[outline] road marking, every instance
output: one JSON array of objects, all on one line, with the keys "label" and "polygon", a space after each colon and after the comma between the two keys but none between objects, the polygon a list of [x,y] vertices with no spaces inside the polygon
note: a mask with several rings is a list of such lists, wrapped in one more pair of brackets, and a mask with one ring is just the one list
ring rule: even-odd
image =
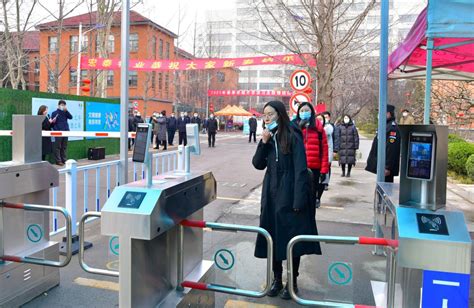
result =
[{"label": "road marking", "polygon": [[100,280],[77,277],[73,282],[79,285],[89,287],[101,289],[112,291],[119,291],[119,284],[116,282]]},{"label": "road marking", "polygon": [[439,280],[433,280],[433,284],[439,285],[450,286],[459,287],[460,285],[460,283],[458,282],[449,281]]},{"label": "road marking", "polygon": [[275,305],[261,304],[253,303],[245,301],[239,300],[234,300],[230,299],[232,300],[227,300],[224,307],[227,308],[273,308],[280,307]]}]

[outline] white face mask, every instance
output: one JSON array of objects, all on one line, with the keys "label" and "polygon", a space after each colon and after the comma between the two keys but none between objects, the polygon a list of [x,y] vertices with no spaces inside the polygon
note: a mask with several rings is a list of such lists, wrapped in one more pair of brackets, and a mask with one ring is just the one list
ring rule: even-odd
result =
[{"label": "white face mask", "polygon": [[214,117],[214,115],[210,115],[210,118],[213,119]]},{"label": "white face mask", "polygon": [[343,120],[345,124],[347,124],[351,121],[350,120],[348,117],[344,117],[344,120]]},{"label": "white face mask", "polygon": [[194,117],[198,117],[198,115],[196,114],[194,114]]},{"label": "white face mask", "polygon": [[403,112],[403,116],[406,117],[408,116],[408,112]]},{"label": "white face mask", "polygon": [[64,110],[64,105],[60,105],[59,108],[60,110]]}]

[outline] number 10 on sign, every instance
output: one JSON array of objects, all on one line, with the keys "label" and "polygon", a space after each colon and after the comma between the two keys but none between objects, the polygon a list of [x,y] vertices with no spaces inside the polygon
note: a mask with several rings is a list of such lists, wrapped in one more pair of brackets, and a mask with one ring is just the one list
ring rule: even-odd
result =
[{"label": "number 10 on sign", "polygon": [[304,70],[297,70],[292,73],[290,80],[290,84],[293,90],[294,90],[298,92],[302,92],[306,90],[310,87],[311,83],[311,77],[308,71]]}]

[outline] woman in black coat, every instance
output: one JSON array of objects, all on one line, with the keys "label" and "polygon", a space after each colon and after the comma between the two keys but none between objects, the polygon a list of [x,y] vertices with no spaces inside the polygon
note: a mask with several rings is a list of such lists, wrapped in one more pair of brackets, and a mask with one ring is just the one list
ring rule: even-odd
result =
[{"label": "woman in black coat", "polygon": [[[339,159],[339,164],[342,168],[342,172],[341,176],[344,177],[345,176],[350,177],[352,166],[356,164],[356,151],[359,147],[359,137],[357,129],[349,115],[345,115],[343,118],[343,123],[340,124],[335,132],[339,135],[335,138],[336,142],[334,147],[334,151],[338,153]],[[347,176],[346,173],[346,165],[348,165]]]},{"label": "woman in black coat", "polygon": [[[55,121],[55,119],[50,119],[48,113],[48,107],[44,105],[41,105],[38,110],[37,115],[45,116],[45,118],[42,123],[42,130],[45,131],[51,131],[51,128]],[[46,155],[52,153],[52,145],[51,138],[49,137],[42,137],[42,161],[46,160]]]},{"label": "woman in black coat", "polygon": [[[271,101],[264,106],[264,122],[266,126],[252,161],[255,168],[261,170],[266,170],[262,188],[260,226],[269,232],[272,237],[274,246],[273,265],[274,278],[271,289],[267,295],[273,297],[279,294],[283,299],[291,299],[287,287],[283,289],[282,278],[282,261],[286,259],[286,248],[289,241],[297,235],[317,235],[314,204],[311,200],[310,176],[307,169],[305,150],[301,132],[297,127],[291,125],[283,103],[278,101]],[[293,263],[295,292],[299,291],[296,284],[301,256],[307,254],[322,254],[318,243],[305,242],[297,244],[294,248],[294,256]],[[266,240],[258,234],[256,243],[255,256],[259,258],[267,258]]]}]

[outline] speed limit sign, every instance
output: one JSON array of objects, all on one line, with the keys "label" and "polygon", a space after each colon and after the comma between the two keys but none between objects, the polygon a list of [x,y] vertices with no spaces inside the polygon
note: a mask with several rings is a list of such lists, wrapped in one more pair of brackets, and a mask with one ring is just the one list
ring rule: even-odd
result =
[{"label": "speed limit sign", "polygon": [[296,93],[292,95],[289,101],[291,110],[295,113],[297,113],[299,104],[300,104],[304,102],[311,102],[311,98],[305,93]]},{"label": "speed limit sign", "polygon": [[304,91],[311,86],[311,77],[308,71],[304,70],[297,70],[292,73],[290,80],[290,84],[293,90],[300,92]]}]

